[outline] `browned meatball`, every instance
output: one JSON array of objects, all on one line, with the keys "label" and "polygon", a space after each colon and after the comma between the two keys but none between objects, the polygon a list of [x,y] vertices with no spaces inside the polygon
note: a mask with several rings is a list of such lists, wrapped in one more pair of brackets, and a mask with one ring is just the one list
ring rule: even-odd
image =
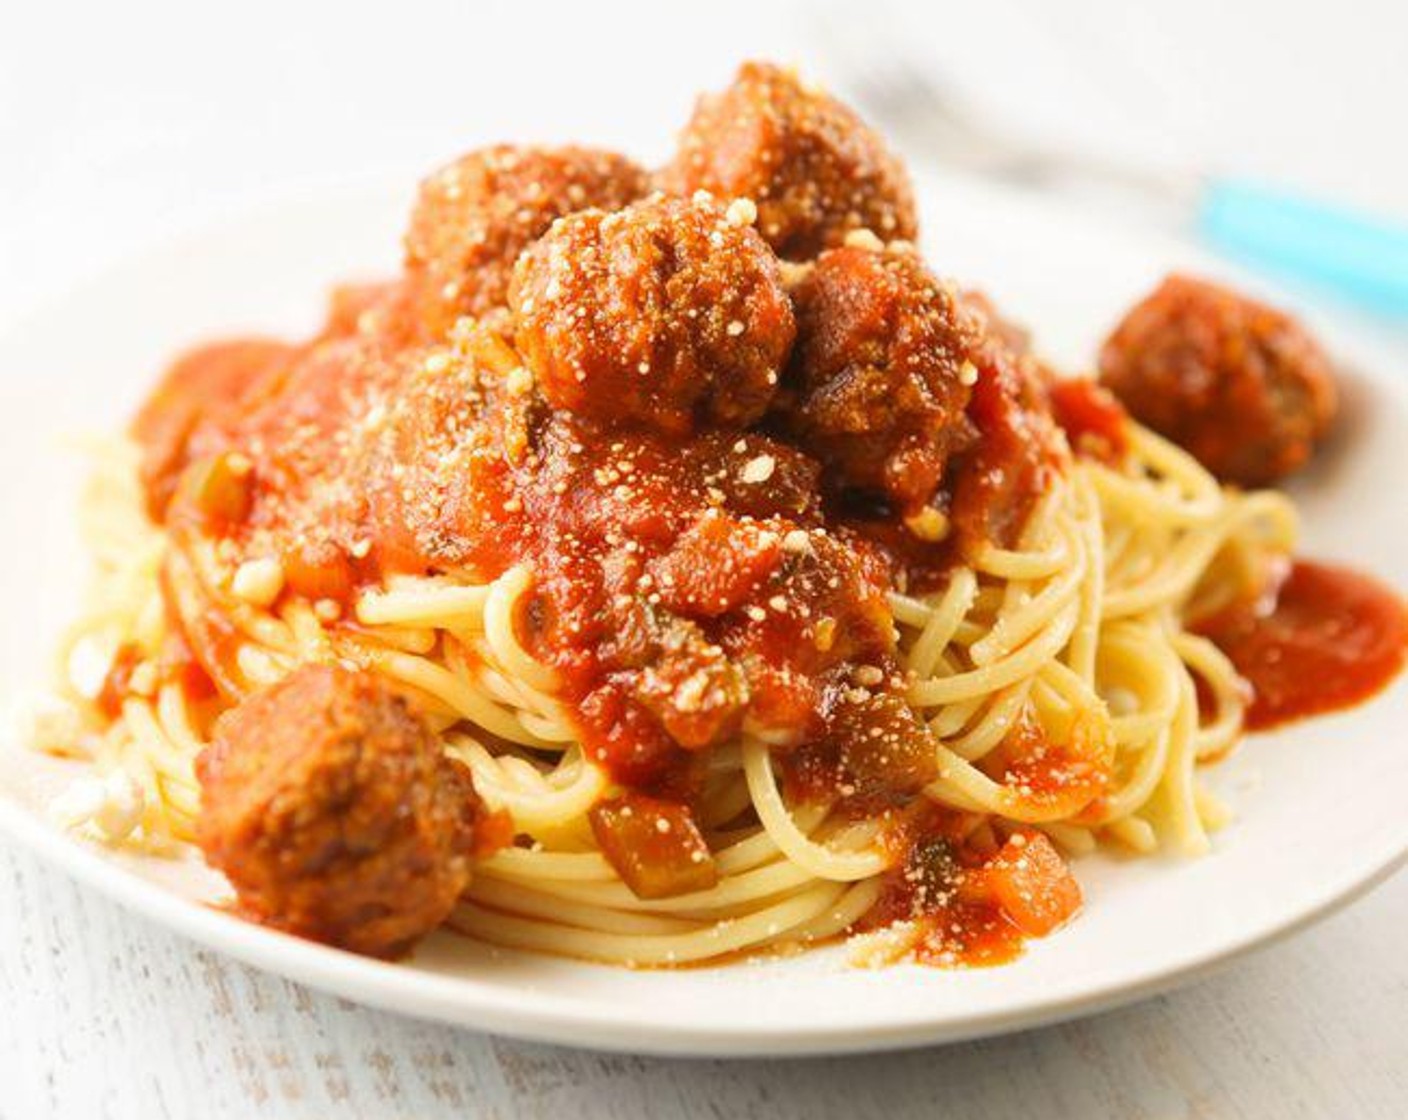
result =
[{"label": "browned meatball", "polygon": [[374,956],[395,956],[442,922],[470,881],[470,851],[479,804],[468,771],[444,755],[436,738],[402,695],[375,675],[326,666],[307,666],[233,710],[218,723],[213,743],[199,757],[197,770],[203,793],[197,837],[209,863],[226,874],[249,916],[294,933]]},{"label": "browned meatball", "polygon": [[590,207],[617,208],[647,193],[647,174],[628,158],[611,152],[581,147],[525,148],[503,145],[470,152],[423,181],[405,241],[409,275],[421,290],[422,314],[432,332],[443,333],[460,315],[480,315],[504,305],[512,266],[519,253],[561,216]]},{"label": "browned meatball", "polygon": [[803,447],[824,460],[833,487],[886,498],[906,513],[914,513],[936,493],[949,457],[968,443],[974,434],[964,415],[976,375],[980,330],[952,287],[939,283],[913,251],[845,247],[824,252],[795,292],[798,336],[781,409],[785,425]]},{"label": "browned meatball", "polygon": [[799,80],[794,72],[765,63],[744,63],[731,86],[720,93],[702,96],[682,135],[678,152],[658,178],[665,190],[686,195],[702,188],[725,199],[749,198],[758,206],[760,231],[782,258],[808,260],[825,248],[840,245],[848,231],[866,227],[884,239],[914,239],[918,229],[912,188],[902,163],[888,151],[881,139],[851,109]]},{"label": "browned meatball", "polygon": [[1126,315],[1104,346],[1100,358],[1101,379],[1136,419],[1185,448],[1222,481],[1248,486],[1268,485],[1303,466],[1331,423],[1338,404],[1331,362],[1318,344],[1292,317],[1215,284],[1175,274]]},{"label": "browned meatball", "polygon": [[519,346],[550,404],[604,422],[640,426],[682,435],[701,425],[742,427],[764,415],[796,332],[793,315],[775,257],[738,208],[728,210],[704,198],[688,200],[657,196],[617,212],[587,211],[564,219],[520,257],[510,294]]}]

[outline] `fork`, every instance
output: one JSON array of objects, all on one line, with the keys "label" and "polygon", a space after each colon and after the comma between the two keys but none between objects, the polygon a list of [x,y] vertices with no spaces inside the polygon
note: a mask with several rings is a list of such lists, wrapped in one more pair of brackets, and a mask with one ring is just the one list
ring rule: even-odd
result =
[{"label": "fork", "polygon": [[850,91],[873,118],[948,166],[995,177],[1023,187],[1045,189],[1075,184],[1113,187],[1159,203],[1211,248],[1282,277],[1315,285],[1362,307],[1396,319],[1408,319],[1408,227],[1254,180],[1187,169],[1166,171],[1096,153],[1044,147],[1018,137],[986,117],[936,74],[915,64],[902,49],[840,28],[830,17],[817,20],[824,39]]}]

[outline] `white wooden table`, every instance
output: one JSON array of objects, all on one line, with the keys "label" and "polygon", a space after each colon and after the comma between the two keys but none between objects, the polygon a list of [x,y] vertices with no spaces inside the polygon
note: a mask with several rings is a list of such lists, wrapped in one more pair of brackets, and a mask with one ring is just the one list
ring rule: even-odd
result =
[{"label": "white wooden table", "polygon": [[1247,1120],[1312,1118],[1401,1119],[1408,1111],[1408,873],[1401,873],[1349,911],[1190,988],[1099,1017],[1018,1035],[943,1048],[846,1059],[739,1062],[660,1060],[596,1054],[513,1042],[374,1012],[244,967],[146,924],[21,853],[0,846],[0,1119],[68,1117],[154,1120],[239,1117],[503,1117],[638,1120],[657,1117],[878,1120],[918,1117]]},{"label": "white wooden table", "polygon": [[[0,1118],[389,1117],[807,1117],[813,1120],[913,1117],[1400,1118],[1408,1115],[1408,874],[1401,874],[1347,912],[1187,990],[1093,1019],[1003,1039],[895,1055],[827,1061],[684,1062],[606,1056],[514,1043],[375,1013],[247,969],[149,926],[0,843]],[[478,52],[457,0],[406,0],[375,20],[345,4],[250,0],[236,8],[171,0],[130,0],[122,5],[62,1],[6,8],[0,48],[0,321],[163,229],[283,185],[382,169],[411,176],[465,146],[508,137],[592,140],[659,156],[695,89],[720,83],[736,59],[754,54],[813,64],[797,4],[710,0],[706,15],[668,5],[633,6],[602,0],[553,12],[556,35],[543,36],[543,5],[481,4],[510,35]],[[1408,82],[1400,57],[1408,34],[1408,6],[1341,0],[1330,23],[1316,6],[1191,0],[1173,7],[1112,0],[990,0],[982,5],[930,5],[933,22],[906,35],[1006,116],[1055,135],[1082,130],[1162,158],[1191,153],[1402,214],[1408,195],[1408,151],[1397,141]],[[532,74],[583,75],[570,96]],[[532,33],[536,53],[530,70],[511,41]],[[674,47],[643,57],[638,46],[651,39]]]}]

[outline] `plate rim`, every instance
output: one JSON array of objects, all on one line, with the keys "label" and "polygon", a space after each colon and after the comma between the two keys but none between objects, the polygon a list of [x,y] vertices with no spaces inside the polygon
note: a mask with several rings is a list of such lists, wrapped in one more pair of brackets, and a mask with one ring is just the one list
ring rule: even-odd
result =
[{"label": "plate rim", "polygon": [[[1282,923],[1274,920],[1248,931],[1213,954],[1175,962],[1142,978],[1073,995],[1039,996],[1002,1009],[856,1030],[843,1024],[755,1028],[743,1019],[725,1031],[657,1022],[645,1025],[581,1000],[482,982],[471,977],[428,974],[400,963],[380,961],[247,922],[226,911],[192,901],[112,862],[87,842],[65,834],[0,787],[0,835],[18,843],[44,863],[141,918],[245,964],[373,1008],[517,1039],[602,1051],[668,1057],[772,1057],[862,1054],[976,1039],[1043,1026],[1120,1007],[1196,981],[1257,950],[1290,937],[1371,892],[1408,862],[1408,846],[1392,851],[1323,892],[1319,902]],[[475,993],[473,1002],[461,998],[467,989]]]}]

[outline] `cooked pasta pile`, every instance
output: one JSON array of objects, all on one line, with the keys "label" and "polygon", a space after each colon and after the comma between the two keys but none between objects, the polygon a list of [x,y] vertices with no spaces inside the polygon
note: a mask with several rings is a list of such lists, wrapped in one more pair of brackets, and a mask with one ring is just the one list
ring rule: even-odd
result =
[{"label": "cooked pasta pile", "polygon": [[[239,630],[235,661],[245,687],[257,691],[307,661],[343,661],[384,675],[422,696],[449,753],[467,764],[487,805],[506,810],[527,842],[484,859],[452,923],[490,942],[640,966],[700,961],[745,949],[826,940],[852,927],[876,903],[891,856],[874,844],[880,821],[829,820],[825,804],[790,805],[781,794],[766,744],[747,738],[711,756],[701,822],[720,869],[721,881],[708,891],[655,901],[637,899],[594,845],[586,814],[610,789],[609,776],[585,758],[572,724],[553,695],[553,673],[521,647],[511,620],[533,577],[522,566],[483,586],[435,578],[402,579],[363,592],[356,605],[357,632],[324,623],[308,602],[289,601],[276,613],[254,609],[222,588],[212,554],[171,555],[170,541],[143,515],[131,449],[119,446],[102,465],[85,507],[85,524],[100,571],[92,606],[65,646],[67,696],[91,713],[97,683],[83,666],[108,663],[120,648],[158,656],[168,624],[156,577],[165,559],[180,612],[222,612]],[[1182,628],[1185,615],[1244,595],[1295,544],[1296,522],[1292,505],[1277,492],[1227,492],[1183,452],[1141,429],[1122,469],[1080,459],[1032,515],[1019,549],[989,548],[933,596],[890,595],[912,705],[938,736],[939,770],[923,795],[972,817],[974,829],[1032,824],[1076,856],[1107,840],[1144,854],[1165,845],[1188,856],[1203,853],[1226,812],[1197,782],[1198,765],[1228,752],[1241,734],[1246,688],[1216,645]],[[159,847],[192,838],[200,800],[193,762],[203,745],[191,699],[176,682],[130,697],[97,738],[95,763],[130,776],[145,794],[138,837]],[[1109,778],[1097,800],[1083,784],[1064,791],[997,782],[977,766],[1025,716]],[[905,950],[902,936],[887,942],[891,955]],[[1197,680],[1212,703],[1200,712]]]}]

